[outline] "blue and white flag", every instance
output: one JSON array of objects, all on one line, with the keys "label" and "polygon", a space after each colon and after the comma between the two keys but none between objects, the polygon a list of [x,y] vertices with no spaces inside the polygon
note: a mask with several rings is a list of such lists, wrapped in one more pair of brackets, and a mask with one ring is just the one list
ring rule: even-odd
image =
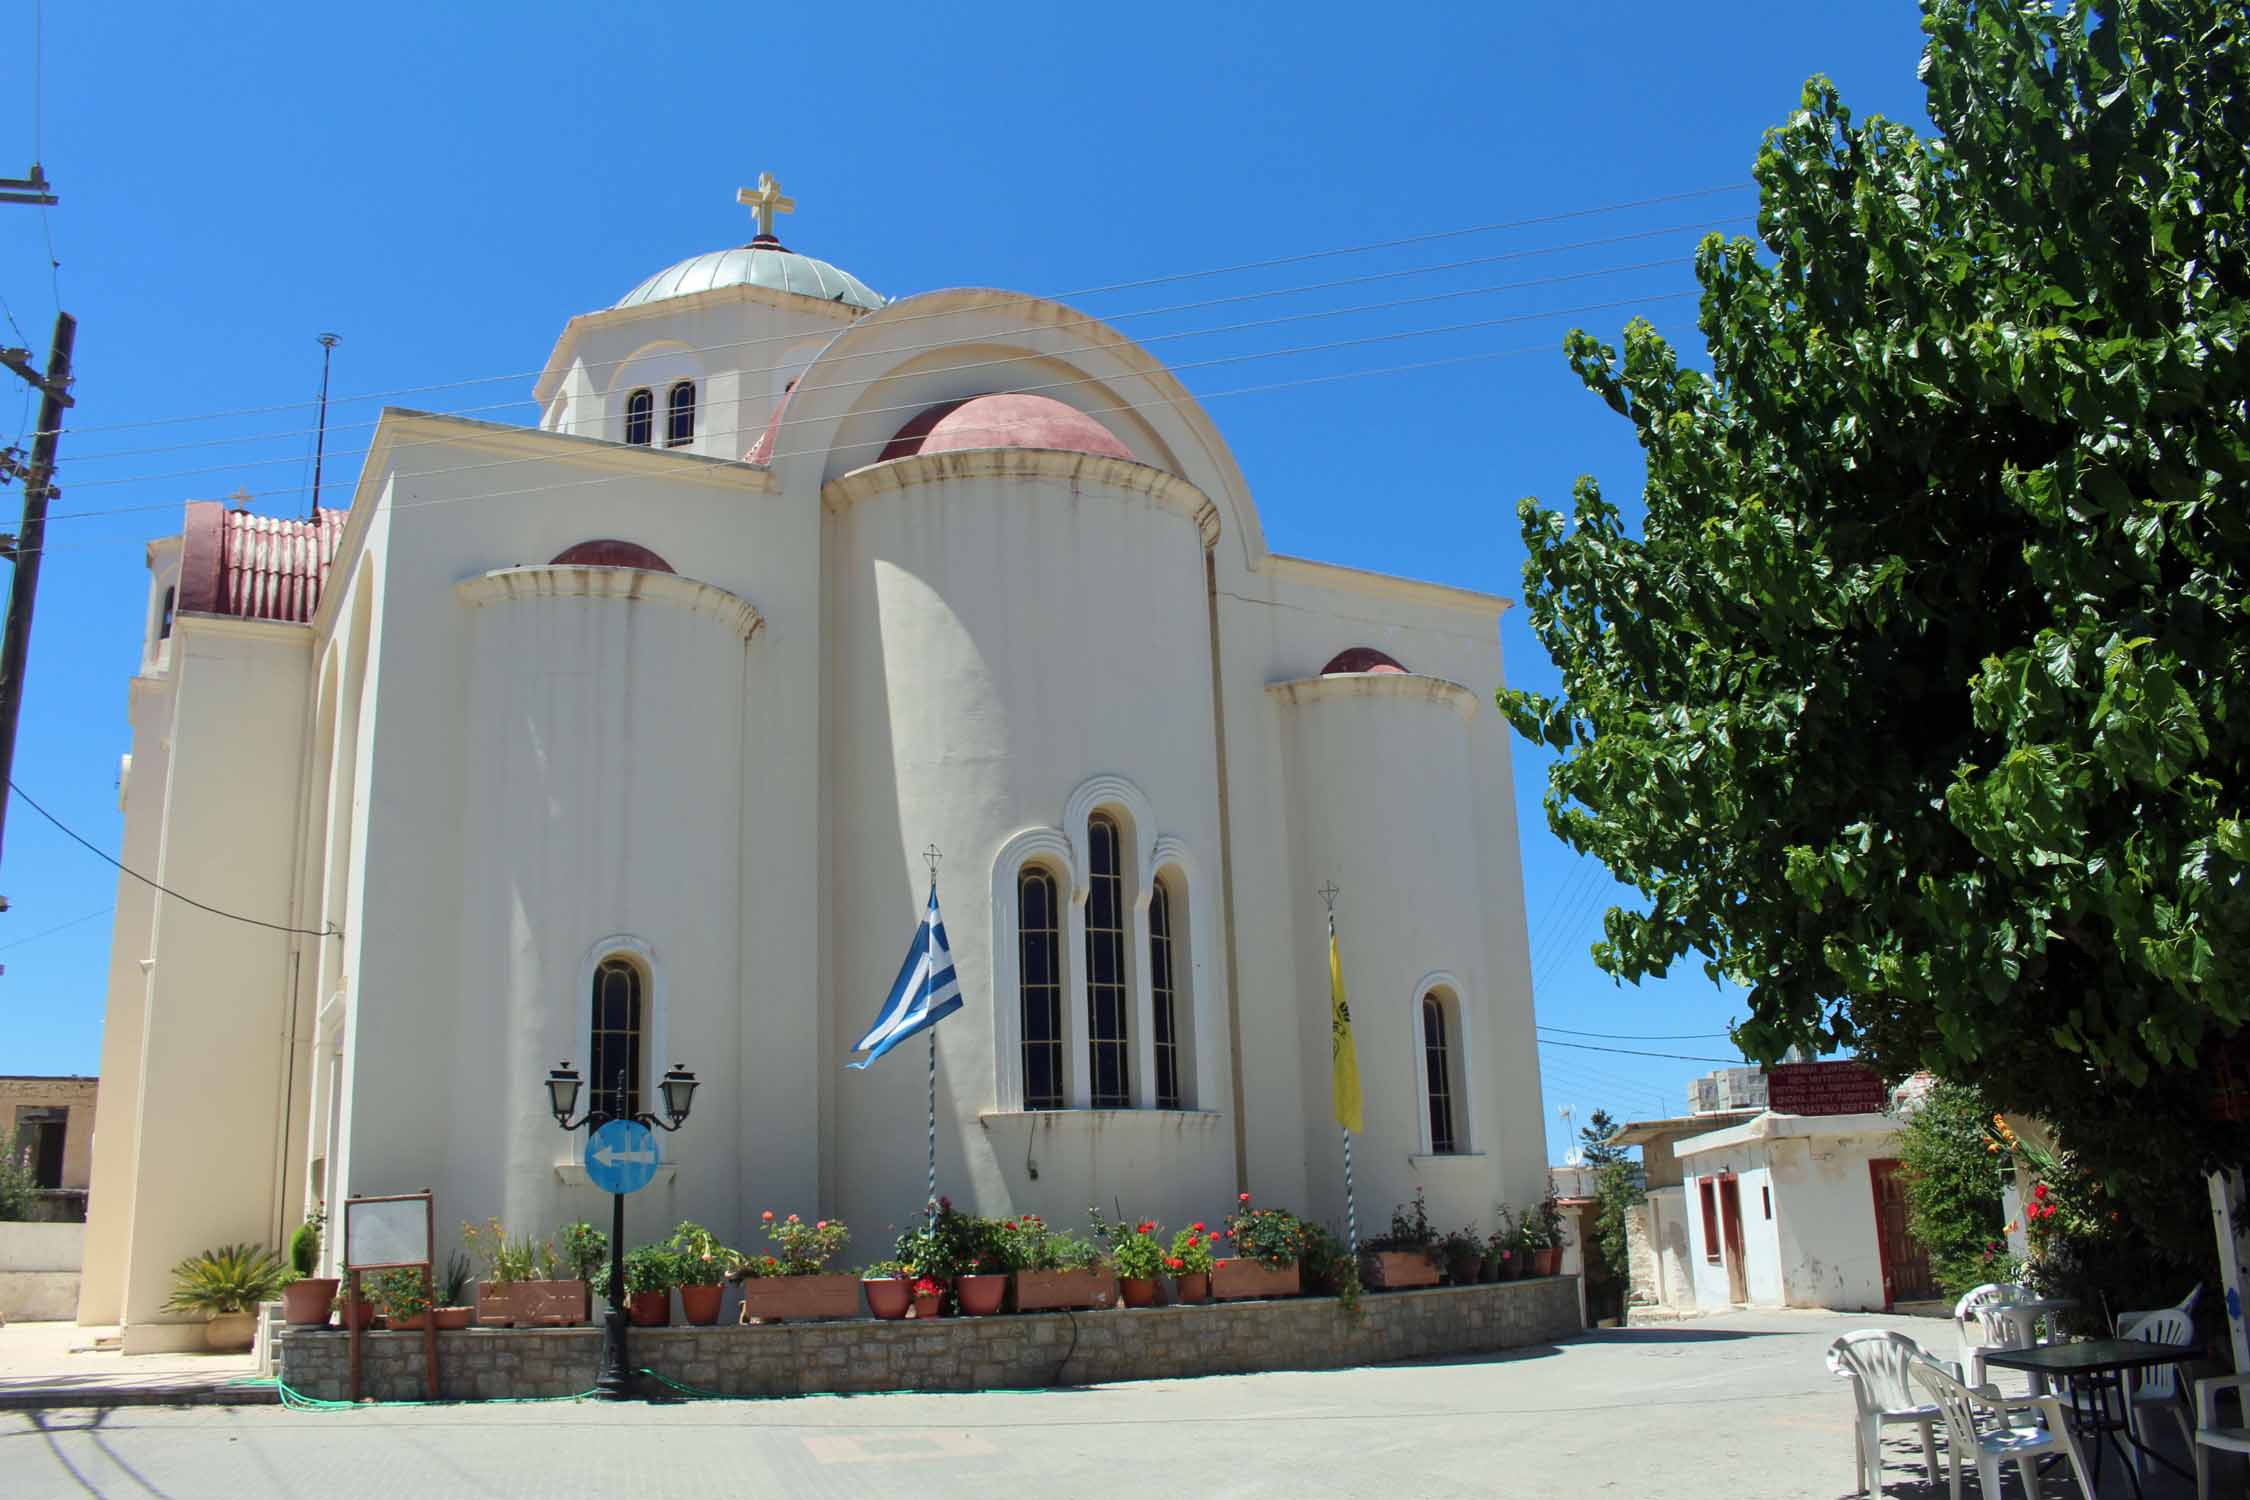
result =
[{"label": "blue and white flag", "polygon": [[891,991],[876,1021],[852,1050],[871,1054],[846,1066],[863,1069],[900,1042],[961,1007],[962,1001],[933,882],[925,914]]}]

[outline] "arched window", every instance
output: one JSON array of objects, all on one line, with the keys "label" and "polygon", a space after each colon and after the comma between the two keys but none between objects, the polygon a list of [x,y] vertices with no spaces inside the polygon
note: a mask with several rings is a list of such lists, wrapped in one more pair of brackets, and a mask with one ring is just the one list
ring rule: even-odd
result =
[{"label": "arched window", "polygon": [[1459,1149],[1454,1117],[1453,1050],[1446,1000],[1434,990],[1424,996],[1421,1002],[1422,1035],[1429,1124],[1429,1150],[1435,1154],[1453,1154]]},{"label": "arched window", "polygon": [[1063,1007],[1060,958],[1061,934],[1055,878],[1041,867],[1028,866],[1020,873],[1017,890],[1023,1093],[1024,1109],[1061,1109],[1064,1105]]},{"label": "arched window", "polygon": [[666,436],[666,445],[670,447],[685,446],[693,441],[695,434],[695,413],[696,393],[693,381],[679,381],[672,386],[668,394]]},{"label": "arched window", "polygon": [[625,409],[625,442],[631,445],[650,446],[653,438],[653,393],[646,387],[631,392],[627,398]]},{"label": "arched window", "polygon": [[175,612],[177,591],[176,587],[167,587],[163,597],[158,634],[158,640],[167,640],[172,632]]},{"label": "arched window", "polygon": [[591,1064],[589,1075],[593,1110],[611,1117],[631,1116],[640,1113],[643,1031],[646,1012],[642,971],[631,959],[613,955],[596,966],[592,987]]},{"label": "arched window", "polygon": [[1126,922],[1127,918],[1118,825],[1108,814],[1095,814],[1088,822],[1089,874],[1086,913],[1086,950],[1089,1021],[1090,1104],[1096,1108],[1128,1108],[1131,1104]]},{"label": "arched window", "polygon": [[1149,931],[1152,1014],[1151,1020],[1155,1071],[1155,1105],[1161,1109],[1181,1109],[1180,1052],[1175,1024],[1175,954],[1171,896],[1164,878],[1158,878],[1152,885],[1149,912]]}]

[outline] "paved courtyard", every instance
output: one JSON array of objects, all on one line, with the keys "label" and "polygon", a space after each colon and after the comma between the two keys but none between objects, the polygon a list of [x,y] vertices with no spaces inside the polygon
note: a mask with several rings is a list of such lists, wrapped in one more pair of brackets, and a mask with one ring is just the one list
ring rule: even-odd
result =
[{"label": "paved courtyard", "polygon": [[[1826,1343],[1849,1328],[1889,1325],[1949,1350],[1951,1325],[1936,1320],[1774,1312],[1592,1333],[1563,1345],[1453,1361],[1326,1372],[1276,1373],[1032,1392],[610,1406],[570,1403],[317,1411],[222,1407],[0,1412],[0,1495],[16,1500],[110,1497],[324,1497],[582,1495],[1040,1497],[1189,1495],[1197,1497],[1446,1496],[1820,1497],[1853,1493],[1848,1389],[1823,1369]],[[1893,1500],[1925,1500],[1906,1446],[1890,1447]],[[2100,1485],[2104,1496],[2131,1494],[2113,1457]],[[2149,1500],[2173,1500],[2193,1487],[2151,1484]]]}]

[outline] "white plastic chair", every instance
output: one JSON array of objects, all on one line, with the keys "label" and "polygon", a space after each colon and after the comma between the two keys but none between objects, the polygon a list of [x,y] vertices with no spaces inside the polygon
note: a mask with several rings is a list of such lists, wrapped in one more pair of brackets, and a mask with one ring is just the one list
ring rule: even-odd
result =
[{"label": "white plastic chair", "polygon": [[2147,1317],[2156,1312],[2175,1310],[2192,1316],[2203,1288],[2198,1284],[2190,1290],[2182,1300],[2171,1308],[2131,1310],[2118,1313],[2113,1320],[2113,1332],[2120,1337],[2126,1336],[2124,1332],[2127,1325]]},{"label": "white plastic chair", "polygon": [[2217,1396],[2230,1388],[2250,1408],[2250,1373],[2199,1379],[2195,1383],[2196,1425],[2193,1438],[2198,1500],[2211,1500],[2210,1476],[2211,1456],[2215,1451],[2250,1455],[2250,1426],[2222,1427],[2217,1420]]},{"label": "white plastic chair", "polygon": [[1851,1379],[1857,1408],[1855,1427],[1855,1464],[1860,1490],[1875,1500],[1882,1496],[1881,1428],[1887,1424],[1914,1424],[1920,1431],[1926,1478],[1934,1487],[1941,1475],[1934,1434],[1935,1425],[1945,1418],[1937,1405],[1920,1397],[1907,1373],[1914,1360],[1928,1357],[1913,1338],[1887,1329],[1852,1332],[1836,1339],[1828,1349],[1827,1364],[1831,1373]]},{"label": "white plastic chair", "polygon": [[[2194,1439],[2180,1384],[2178,1365],[2164,1365],[2136,1373],[2128,1378],[2127,1420],[2136,1443],[2130,1454],[2137,1474],[2143,1470],[2138,1443],[2147,1441],[2140,1413],[2143,1409],[2168,1411],[2180,1425],[2184,1444],[2193,1447]],[[2122,1327],[2120,1337],[2179,1347],[2186,1358],[2196,1342],[2192,1316],[2180,1307],[2146,1314]]]},{"label": "white plastic chair", "polygon": [[[2000,1500],[2000,1465],[2008,1460],[2017,1463],[2026,1496],[2041,1494],[2036,1467],[2039,1458],[2058,1451],[2066,1456],[2083,1500],[2097,1500],[2079,1449],[2065,1421],[2060,1398],[2050,1395],[2004,1402],[1992,1387],[1971,1390],[1927,1354],[1915,1358],[1909,1375],[1929,1392],[1948,1426],[1949,1500],[1961,1500],[1963,1470],[1975,1462],[1982,1500]],[[2027,1409],[2038,1413],[2031,1426],[2010,1425],[2010,1415]],[[1990,1430],[1979,1427],[1979,1414],[1989,1419]]]},{"label": "white plastic chair", "polygon": [[1952,1315],[1959,1342],[1961,1363],[1969,1385],[1980,1387],[1986,1383],[1983,1355],[1988,1349],[2011,1347],[2003,1335],[1987,1325],[1982,1315],[1988,1307],[2029,1297],[2029,1291],[2019,1283],[1992,1283],[1975,1287],[1958,1300]]}]

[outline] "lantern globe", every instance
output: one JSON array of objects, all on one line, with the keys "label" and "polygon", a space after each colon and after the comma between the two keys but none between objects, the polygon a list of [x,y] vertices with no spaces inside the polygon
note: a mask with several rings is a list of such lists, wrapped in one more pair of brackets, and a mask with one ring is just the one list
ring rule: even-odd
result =
[{"label": "lantern globe", "polygon": [[550,1071],[546,1083],[550,1098],[550,1109],[559,1123],[567,1123],[575,1109],[582,1082],[581,1077],[566,1059],[558,1068]]}]

